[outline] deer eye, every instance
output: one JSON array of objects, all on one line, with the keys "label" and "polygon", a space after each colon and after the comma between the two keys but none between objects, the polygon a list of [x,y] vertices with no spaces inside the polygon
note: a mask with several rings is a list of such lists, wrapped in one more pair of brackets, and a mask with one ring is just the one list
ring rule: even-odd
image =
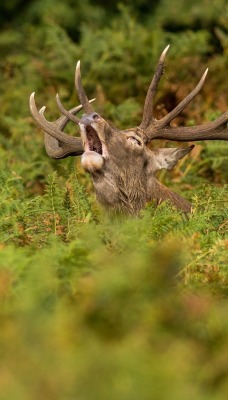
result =
[{"label": "deer eye", "polygon": [[129,140],[134,144],[135,144],[139,146],[141,146],[141,142],[135,137],[133,136],[129,136],[128,139]]}]

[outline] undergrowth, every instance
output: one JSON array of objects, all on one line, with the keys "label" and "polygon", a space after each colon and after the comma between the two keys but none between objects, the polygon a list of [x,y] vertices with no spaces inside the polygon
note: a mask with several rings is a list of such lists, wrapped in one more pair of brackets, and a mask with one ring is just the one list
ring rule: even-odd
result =
[{"label": "undergrowth", "polygon": [[226,315],[228,310],[227,299],[228,276],[227,263],[227,195],[223,189],[207,185],[193,194],[193,213],[188,217],[164,203],[157,208],[150,203],[138,219],[110,218],[95,206],[86,194],[74,171],[65,184],[59,183],[57,172],[50,175],[44,195],[29,199],[17,198],[22,193],[23,180],[19,177],[2,172],[1,214],[0,221],[0,292],[1,392],[5,394],[4,399],[39,399],[41,395],[45,399],[121,399],[178,398],[192,399],[193,392],[196,399],[212,398],[223,399],[227,389],[227,341],[228,327]]}]

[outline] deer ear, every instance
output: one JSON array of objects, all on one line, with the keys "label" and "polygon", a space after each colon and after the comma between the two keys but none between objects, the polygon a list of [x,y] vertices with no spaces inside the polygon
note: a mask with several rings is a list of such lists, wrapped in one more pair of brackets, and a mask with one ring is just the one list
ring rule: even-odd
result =
[{"label": "deer ear", "polygon": [[157,170],[161,169],[165,169],[170,170],[176,165],[178,161],[184,157],[187,154],[194,148],[194,145],[191,145],[191,146],[183,148],[167,148],[159,149],[154,153],[155,157],[156,168]]}]

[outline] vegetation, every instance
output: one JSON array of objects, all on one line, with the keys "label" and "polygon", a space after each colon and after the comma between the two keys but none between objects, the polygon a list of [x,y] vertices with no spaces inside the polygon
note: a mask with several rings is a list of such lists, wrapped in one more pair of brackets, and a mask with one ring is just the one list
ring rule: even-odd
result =
[{"label": "vegetation", "polygon": [[[175,0],[161,0],[154,2],[143,0],[108,3],[103,1],[53,0],[9,0],[0,4],[0,65],[1,73],[0,168],[0,391],[2,400],[58,399],[63,400],[136,400],[165,399],[226,400],[228,388],[228,343],[227,194],[228,163],[226,142],[199,142],[191,155],[173,171],[160,174],[160,180],[194,202],[193,214],[187,218],[168,204],[162,204],[157,209],[150,203],[138,219],[110,218],[96,205],[90,180],[81,168],[80,161],[73,158],[57,161],[48,158],[43,148],[43,136],[29,115],[28,98],[32,91],[37,91],[37,103],[47,105],[47,116],[51,121],[58,117],[55,94],[58,90],[68,108],[78,103],[73,88],[74,65],[77,59],[82,59],[83,81],[91,97],[97,97],[96,110],[118,127],[128,127],[139,123],[146,90],[160,53],[167,44],[171,43],[165,75],[159,90],[156,112],[158,117],[177,104],[197,82],[208,65],[210,72],[203,90],[177,121],[178,125],[208,122],[227,110],[226,88],[228,59],[228,6],[226,0],[179,1]],[[166,147],[167,143],[156,141],[157,146]],[[67,132],[75,133],[72,124]]]}]

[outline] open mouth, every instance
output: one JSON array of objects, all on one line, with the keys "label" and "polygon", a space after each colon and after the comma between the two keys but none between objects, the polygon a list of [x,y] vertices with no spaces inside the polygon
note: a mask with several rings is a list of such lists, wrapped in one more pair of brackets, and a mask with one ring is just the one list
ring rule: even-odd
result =
[{"label": "open mouth", "polygon": [[106,145],[102,138],[104,135],[104,128],[101,124],[102,120],[96,112],[91,114],[84,114],[81,119],[79,124],[81,131],[81,135],[83,142],[84,146],[85,154],[90,153],[94,153],[100,156],[104,159],[108,159],[108,153]]},{"label": "open mouth", "polygon": [[101,155],[102,155],[102,144],[95,129],[90,125],[88,125],[84,128],[86,129],[86,133],[88,144],[88,149],[89,151],[93,151]]},{"label": "open mouth", "polygon": [[108,158],[107,156],[107,152],[105,144],[101,141],[97,132],[96,129],[89,124],[83,124],[82,136],[85,150],[83,154],[82,153],[81,163],[84,169],[90,173],[93,174],[97,173],[101,171],[104,165],[104,160]]}]

